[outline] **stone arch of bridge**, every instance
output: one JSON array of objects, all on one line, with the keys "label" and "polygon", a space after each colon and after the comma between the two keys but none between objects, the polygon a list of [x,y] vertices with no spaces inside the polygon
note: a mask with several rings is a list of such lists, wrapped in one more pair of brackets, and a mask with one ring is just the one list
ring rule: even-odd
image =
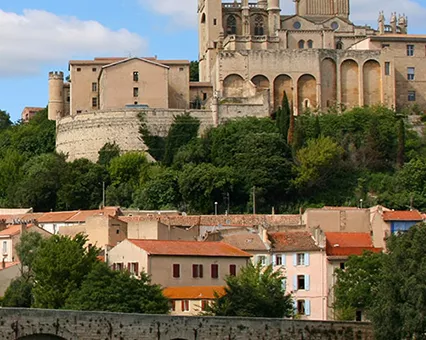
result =
[{"label": "stone arch of bridge", "polygon": [[16,340],[67,340],[64,338],[56,335],[48,334],[31,334],[33,335],[22,336],[24,337],[20,337]]}]

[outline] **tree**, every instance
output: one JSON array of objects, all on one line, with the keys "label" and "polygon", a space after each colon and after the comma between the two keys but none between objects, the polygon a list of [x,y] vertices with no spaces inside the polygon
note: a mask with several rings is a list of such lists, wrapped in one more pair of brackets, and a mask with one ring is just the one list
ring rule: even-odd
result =
[{"label": "tree", "polygon": [[166,138],[159,136],[153,135],[149,129],[146,120],[146,116],[144,112],[139,112],[138,116],[140,124],[139,129],[139,139],[147,146],[149,154],[157,161],[162,161],[163,157],[164,157],[165,147]]},{"label": "tree", "polygon": [[337,277],[337,282],[334,288],[335,302],[333,307],[339,319],[346,320],[355,320],[356,311],[369,311],[375,301],[378,287],[381,279],[381,272],[385,255],[381,253],[364,252],[363,256],[350,256],[345,265],[345,270],[337,269],[335,273]]},{"label": "tree", "polygon": [[189,113],[185,113],[174,117],[174,120],[169,130],[168,135],[166,141],[165,152],[163,162],[164,164],[169,166],[173,163],[174,157],[180,147],[187,145],[189,142],[197,137],[199,128],[200,126],[200,122],[197,118],[191,117]]},{"label": "tree", "polygon": [[128,184],[133,187],[139,185],[142,172],[145,170],[148,165],[148,162],[144,153],[138,152],[129,152],[113,159],[111,161],[110,165],[108,169],[111,179],[113,185]]},{"label": "tree", "polygon": [[80,289],[73,292],[67,301],[65,308],[74,310],[93,311],[103,311],[127,313],[167,314],[169,309],[168,299],[164,297],[160,286],[150,284],[150,278],[142,271],[140,279],[133,277],[127,272],[112,271],[105,263],[97,263],[82,284]]},{"label": "tree", "polygon": [[405,158],[405,153],[406,135],[406,131],[404,122],[403,118],[399,120],[398,129],[398,140],[397,161],[397,166],[398,168],[402,168],[404,164]]},{"label": "tree", "polygon": [[33,264],[38,254],[40,248],[44,240],[41,234],[36,232],[32,232],[24,231],[20,238],[20,242],[16,246],[16,252],[21,263],[21,267],[26,270],[22,270],[22,276],[27,277],[32,277],[33,273]]},{"label": "tree", "polygon": [[99,150],[98,155],[99,155],[98,160],[98,164],[99,164],[106,167],[109,166],[110,163],[112,159],[117,157],[120,156],[120,147],[114,142],[112,143],[107,143]]},{"label": "tree", "polygon": [[286,91],[284,91],[283,97],[282,104],[277,113],[276,121],[279,132],[285,137],[287,137],[290,124],[290,119],[291,111],[289,102]]},{"label": "tree", "polygon": [[12,126],[12,122],[10,119],[10,115],[6,111],[0,110],[0,131],[4,130]]},{"label": "tree", "polygon": [[288,133],[287,138],[287,142],[290,146],[293,144],[295,127],[295,117],[292,109],[291,108],[290,115],[290,120]]},{"label": "tree", "polygon": [[2,307],[9,307],[30,308],[32,303],[32,297],[33,281],[26,277],[22,276],[13,280],[5,292],[5,294],[2,303]]},{"label": "tree", "polygon": [[220,316],[259,317],[278,318],[289,317],[293,315],[293,305],[291,295],[285,295],[285,279],[279,271],[274,271],[271,265],[263,269],[260,264],[254,265],[250,262],[247,267],[243,268],[237,276],[228,276],[226,279],[225,295],[216,297],[209,310],[213,315]]},{"label": "tree", "polygon": [[412,227],[404,234],[391,236],[387,243],[388,253],[384,261],[381,281],[377,288],[374,301],[374,305],[369,315],[374,327],[376,340],[424,339],[426,330],[426,305],[425,301],[426,287],[426,259],[424,255],[426,251],[426,224],[422,223]]},{"label": "tree", "polygon": [[80,289],[83,282],[92,269],[97,260],[98,250],[94,247],[86,248],[87,237],[79,234],[73,238],[70,238],[65,236],[55,235],[44,241],[40,247],[33,263],[34,279],[35,284],[32,291],[34,300],[32,306],[36,308],[59,309],[64,307],[67,300],[74,292]]},{"label": "tree", "polygon": [[190,64],[190,81],[193,82],[198,82],[199,80],[199,62],[197,61],[191,61]]}]

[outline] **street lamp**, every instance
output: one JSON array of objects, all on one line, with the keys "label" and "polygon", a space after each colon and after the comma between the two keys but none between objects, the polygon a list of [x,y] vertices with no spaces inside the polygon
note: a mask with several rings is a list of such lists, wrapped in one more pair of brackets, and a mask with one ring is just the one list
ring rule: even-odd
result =
[{"label": "street lamp", "polygon": [[215,215],[217,215],[218,211],[218,202],[215,202]]}]

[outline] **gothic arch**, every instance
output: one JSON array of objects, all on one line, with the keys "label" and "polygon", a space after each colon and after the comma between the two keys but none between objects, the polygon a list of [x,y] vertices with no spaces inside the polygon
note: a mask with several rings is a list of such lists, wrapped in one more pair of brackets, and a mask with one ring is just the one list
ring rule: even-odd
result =
[{"label": "gothic arch", "polygon": [[262,75],[256,75],[251,79],[252,83],[256,86],[256,90],[258,91],[262,91],[268,89],[269,89],[270,85],[269,79],[266,76]]},{"label": "gothic arch", "polygon": [[230,74],[224,79],[223,84],[223,96],[226,97],[243,97],[244,95],[245,82],[244,80],[240,75],[236,74]]},{"label": "gothic arch", "polygon": [[305,42],[302,38],[302,40],[299,40],[298,44],[298,48],[300,49],[304,49],[305,47]]},{"label": "gothic arch", "polygon": [[264,19],[262,15],[259,14],[254,17],[254,35],[257,36],[263,36],[264,34]]},{"label": "gothic arch", "polygon": [[226,34],[229,35],[236,35],[237,33],[237,19],[235,15],[230,15],[227,17],[226,24]]},{"label": "gothic arch", "polygon": [[306,109],[313,109],[317,107],[317,86],[316,79],[313,75],[309,74],[303,74],[298,80],[298,112],[299,114],[303,113]]},{"label": "gothic arch", "polygon": [[363,68],[363,82],[364,104],[369,106],[374,105],[381,103],[382,88],[382,84],[381,67],[378,61],[374,60],[369,60],[364,63]]},{"label": "gothic arch", "polygon": [[336,44],[336,49],[340,50],[344,48],[344,45],[342,41],[337,41]]},{"label": "gothic arch", "polygon": [[308,40],[307,43],[307,47],[310,49],[314,48],[313,47],[313,41],[312,40]]},{"label": "gothic arch", "polygon": [[351,59],[347,59],[342,62],[341,67],[341,101],[345,106],[350,108],[352,107],[359,106],[359,68],[358,64],[355,60]]},{"label": "gothic arch", "polygon": [[322,60],[321,65],[321,105],[323,109],[330,107],[336,104],[337,98],[337,66],[335,61],[331,58],[326,58]]},{"label": "gothic arch", "polygon": [[276,77],[274,81],[274,107],[275,111],[279,107],[281,106],[284,94],[285,91],[290,102],[292,102],[293,98],[293,82],[292,78],[288,75],[284,74],[281,74]]}]

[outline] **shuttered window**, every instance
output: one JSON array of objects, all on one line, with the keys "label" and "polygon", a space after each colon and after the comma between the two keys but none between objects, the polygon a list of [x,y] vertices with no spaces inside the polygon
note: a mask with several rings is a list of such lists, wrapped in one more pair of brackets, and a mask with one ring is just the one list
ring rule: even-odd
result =
[{"label": "shuttered window", "polygon": [[173,264],[173,278],[180,278],[180,264]]},{"label": "shuttered window", "polygon": [[212,264],[211,267],[211,278],[217,279],[218,277],[219,279],[219,265],[217,264]]}]

